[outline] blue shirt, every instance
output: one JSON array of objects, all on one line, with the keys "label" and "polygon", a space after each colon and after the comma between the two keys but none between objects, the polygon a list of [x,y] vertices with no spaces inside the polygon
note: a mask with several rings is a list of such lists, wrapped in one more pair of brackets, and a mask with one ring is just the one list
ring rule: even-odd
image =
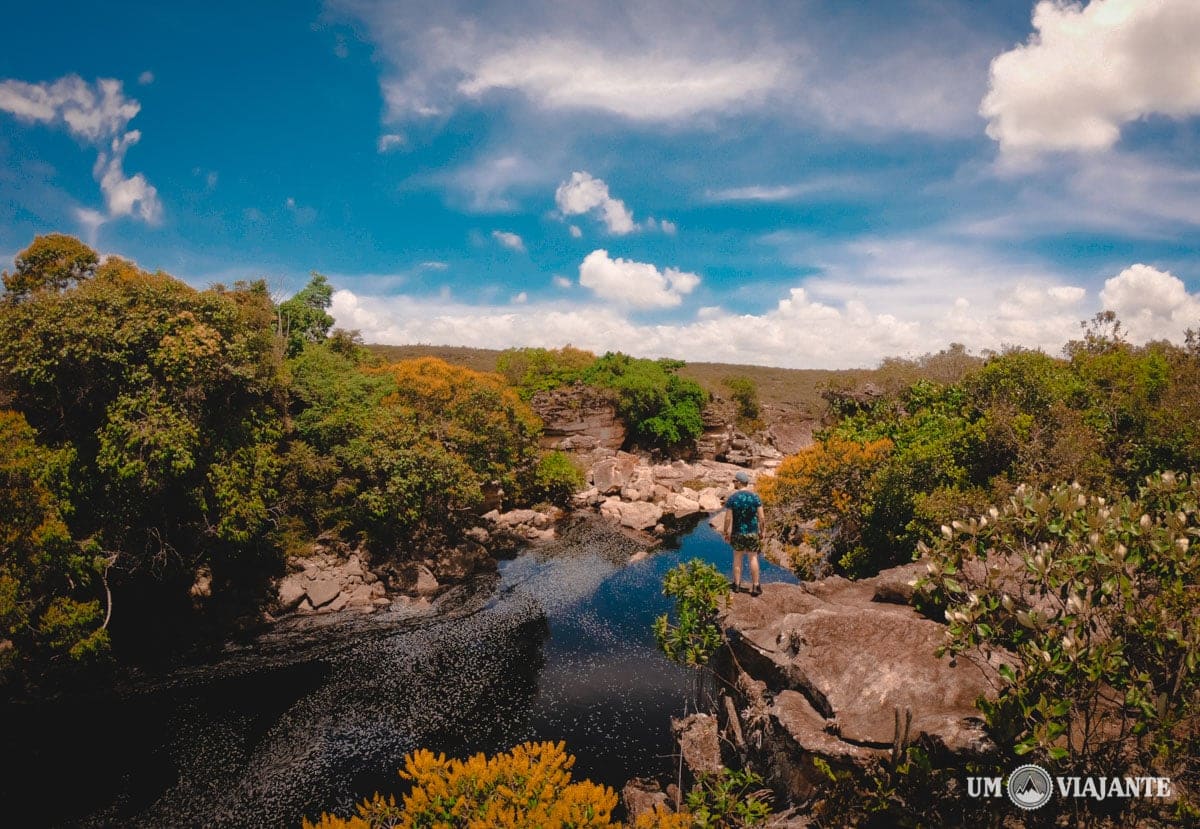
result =
[{"label": "blue shirt", "polygon": [[754,493],[747,490],[738,490],[728,496],[724,505],[731,511],[733,519],[732,524],[732,535],[757,535],[759,531],[757,512],[762,503],[761,499]]}]

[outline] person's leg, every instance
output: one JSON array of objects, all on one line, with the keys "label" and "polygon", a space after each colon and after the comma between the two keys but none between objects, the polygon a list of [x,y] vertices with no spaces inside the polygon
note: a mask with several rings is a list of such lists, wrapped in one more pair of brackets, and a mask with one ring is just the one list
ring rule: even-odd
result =
[{"label": "person's leg", "polygon": [[757,550],[748,552],[750,564],[750,570],[752,585],[752,589],[757,589],[760,585],[760,574],[759,555]]},{"label": "person's leg", "polygon": [[742,564],[743,551],[735,549],[733,551],[733,584],[735,591],[741,587]]}]

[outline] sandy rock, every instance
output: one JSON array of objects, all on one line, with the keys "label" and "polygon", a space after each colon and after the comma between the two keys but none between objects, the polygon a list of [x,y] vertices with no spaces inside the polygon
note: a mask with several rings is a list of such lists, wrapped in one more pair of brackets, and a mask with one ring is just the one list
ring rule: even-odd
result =
[{"label": "sandy rock", "polygon": [[620,502],[618,509],[620,523],[629,528],[642,530],[654,527],[663,516],[663,509],[654,503],[640,502]]},{"label": "sandy rock", "polygon": [[310,582],[307,586],[306,591],[307,597],[313,608],[320,608],[334,601],[342,591],[342,584],[334,577],[325,577]]},{"label": "sandy rock", "polygon": [[299,575],[289,575],[280,581],[278,592],[279,605],[285,610],[294,610],[306,596],[306,586]]},{"label": "sandy rock", "polygon": [[682,719],[671,718],[672,731],[679,743],[684,763],[693,775],[718,773],[722,767],[717,719],[709,714],[693,714]]},{"label": "sandy rock", "polygon": [[639,778],[634,778],[627,782],[622,790],[621,797],[631,821],[636,821],[638,817],[644,814],[653,814],[657,807],[668,808],[668,799],[667,795],[656,781]]},{"label": "sandy rock", "polygon": [[625,441],[626,431],[624,424],[617,415],[615,404],[611,397],[602,391],[583,384],[536,393],[529,403],[544,423],[541,441],[544,448],[572,451],[587,451],[599,448],[619,449]]},{"label": "sandy rock", "polygon": [[829,736],[852,746],[886,748],[895,737],[895,712],[912,711],[911,740],[922,739],[956,757],[978,756],[993,750],[981,726],[975,699],[997,687],[998,658],[984,664],[933,656],[946,635],[944,626],[922,617],[910,607],[874,601],[876,586],[871,579],[855,582],[835,577],[801,585],[765,584],[762,596],[756,599],[736,593],[723,620],[739,661],[749,673],[776,689],[797,692],[821,719],[819,724],[800,706],[798,697],[776,695],[774,716],[795,726],[789,733],[803,750],[834,758]]},{"label": "sandy rock", "polygon": [[698,492],[698,505],[700,510],[706,512],[711,512],[722,509],[723,501],[718,488],[708,487]]},{"label": "sandy rock", "polygon": [[684,517],[699,512],[701,508],[699,501],[687,497],[683,495],[674,495],[670,508],[675,517]]},{"label": "sandy rock", "polygon": [[438,591],[440,585],[433,573],[425,565],[418,565],[416,569],[416,579],[415,590],[418,596],[425,597],[430,596]]},{"label": "sandy rock", "polygon": [[649,554],[646,550],[639,550],[630,556],[628,564],[633,564],[644,560],[648,558]]}]

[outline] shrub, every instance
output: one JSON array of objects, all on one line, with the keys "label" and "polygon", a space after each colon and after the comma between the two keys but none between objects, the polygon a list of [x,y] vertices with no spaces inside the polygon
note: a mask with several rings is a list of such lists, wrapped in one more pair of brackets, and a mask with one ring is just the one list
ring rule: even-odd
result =
[{"label": "shrub", "polygon": [[680,361],[636,359],[620,353],[608,353],[594,362],[582,375],[582,380],[592,385],[614,390],[618,397],[618,413],[629,426],[633,439],[649,446],[672,449],[692,443],[703,431],[702,412],[708,397],[696,382],[681,377],[676,373],[685,364]]},{"label": "shrub", "polygon": [[721,629],[717,621],[720,600],[729,596],[729,584],[715,567],[696,558],[686,563],[677,565],[664,576],[663,594],[676,599],[676,623],[672,625],[666,615],[658,617],[654,624],[654,632],[659,645],[672,661],[694,668],[702,667],[708,662],[723,640]]},{"label": "shrub", "polygon": [[[1014,655],[1014,661],[999,668],[1004,683],[995,702],[978,702],[990,732],[1003,751],[1069,775],[1167,775],[1176,781],[1179,815],[1200,816],[1194,796],[1200,775],[1195,759],[1200,745],[1200,560],[1193,549],[1200,534],[1200,479],[1167,473],[1148,477],[1137,496],[1110,501],[1074,486],[1059,486],[1047,492],[1021,487],[1003,507],[943,529],[941,539],[928,551],[930,575],[917,585],[928,602],[945,607],[950,639],[946,651],[979,661],[1000,648]],[[1108,809],[1132,802],[1106,801]],[[1092,808],[1074,800],[1074,808]]]},{"label": "shrub", "polygon": [[693,819],[692,825],[700,829],[738,829],[765,825],[771,813],[768,801],[771,793],[762,786],[762,777],[748,770],[732,770],[723,768],[717,773],[703,773],[686,797],[686,805]]},{"label": "shrub", "polygon": [[[305,829],[414,829],[432,827],[483,829],[572,829],[620,827],[610,819],[618,798],[612,789],[587,781],[572,782],[570,770],[575,761],[561,742],[524,743],[490,758],[480,753],[459,761],[421,749],[407,756],[400,776],[413,786],[398,806],[394,799],[376,795],[358,805],[356,815],[346,820],[326,813],[315,823],[304,820]],[[658,811],[634,824],[645,829],[681,829],[691,823],[689,817]]]},{"label": "shrub", "polygon": [[542,456],[532,474],[530,483],[523,490],[523,499],[528,503],[546,502],[559,506],[566,506],[574,494],[582,489],[586,481],[584,473],[569,455],[560,451],[552,451]]},{"label": "shrub", "polygon": [[872,481],[892,451],[892,442],[884,437],[864,443],[832,436],[785,459],[774,477],[762,478],[759,488],[767,514],[767,524],[786,545],[811,544],[826,561],[837,562],[849,573],[860,570],[857,561],[865,555],[864,529],[872,518],[874,487]]},{"label": "shrub", "polygon": [[729,390],[732,398],[737,405],[739,421],[748,423],[757,422],[761,413],[761,409],[757,386],[753,380],[747,377],[739,375],[726,377],[722,381],[723,385]]},{"label": "shrub", "polygon": [[539,391],[548,390],[572,383],[581,377],[582,372],[594,363],[596,358],[593,353],[567,345],[560,349],[528,348],[514,348],[503,351],[497,359],[497,370],[510,384],[518,389],[522,398],[528,400]]}]

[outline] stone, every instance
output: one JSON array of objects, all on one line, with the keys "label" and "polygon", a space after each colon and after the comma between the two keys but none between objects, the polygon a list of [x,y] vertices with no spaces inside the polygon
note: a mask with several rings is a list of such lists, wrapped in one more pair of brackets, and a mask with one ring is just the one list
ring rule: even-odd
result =
[{"label": "stone", "polygon": [[194,600],[199,600],[211,598],[212,594],[212,571],[207,565],[200,568],[196,575],[194,582],[189,591],[190,596]]},{"label": "stone", "polygon": [[639,778],[633,778],[627,782],[622,791],[621,796],[631,822],[637,820],[642,814],[653,814],[658,807],[668,809],[668,800],[667,795],[656,781]]},{"label": "stone", "polygon": [[694,776],[718,773],[722,767],[717,718],[707,714],[693,714],[682,719],[672,718],[671,724],[673,733],[679,744],[684,763]]},{"label": "stone", "polygon": [[672,513],[677,517],[684,517],[700,511],[700,504],[698,500],[694,500],[683,495],[675,495],[671,507]]},{"label": "stone", "polygon": [[306,597],[306,587],[299,576],[292,575],[281,579],[278,590],[278,601],[283,610],[292,610]]},{"label": "stone", "polygon": [[645,550],[639,550],[630,556],[628,564],[633,564],[645,560],[650,554]]},{"label": "stone", "polygon": [[332,602],[341,592],[342,587],[339,581],[330,577],[318,579],[309,583],[306,589],[307,597],[313,608],[320,608]]},{"label": "stone", "polygon": [[722,509],[723,505],[723,501],[719,494],[720,490],[712,487],[708,487],[698,492],[698,505],[700,510],[704,512],[712,512]]},{"label": "stone", "polygon": [[[922,617],[912,607],[875,601],[876,584],[870,579],[855,582],[835,577],[799,585],[767,583],[758,599],[735,593],[722,618],[738,661],[747,672],[776,692],[774,716],[791,722],[793,739],[806,751],[836,758],[827,739],[830,735],[850,746],[888,748],[894,741],[896,712],[912,711],[911,741],[919,739],[958,759],[981,756],[993,750],[974,702],[980,696],[994,696],[1000,662],[1012,658],[997,652],[986,662],[935,656],[936,648],[945,642],[945,626]],[[798,693],[822,721],[818,724],[794,696],[783,697],[784,690]],[[905,578],[891,573],[886,578]]]},{"label": "stone", "polygon": [[416,569],[416,576],[415,591],[418,596],[425,597],[431,596],[438,591],[440,584],[429,569],[423,565],[418,565]]},{"label": "stone", "polygon": [[590,386],[580,384],[561,388],[538,392],[530,401],[530,406],[543,422],[541,443],[544,448],[568,451],[591,450],[602,448],[613,450],[621,448],[626,438],[626,427],[617,414],[615,402],[608,393]]},{"label": "stone", "polygon": [[640,502],[621,502],[618,508],[620,524],[633,529],[642,530],[654,527],[662,517],[664,511],[657,505],[652,503],[638,501]]}]

